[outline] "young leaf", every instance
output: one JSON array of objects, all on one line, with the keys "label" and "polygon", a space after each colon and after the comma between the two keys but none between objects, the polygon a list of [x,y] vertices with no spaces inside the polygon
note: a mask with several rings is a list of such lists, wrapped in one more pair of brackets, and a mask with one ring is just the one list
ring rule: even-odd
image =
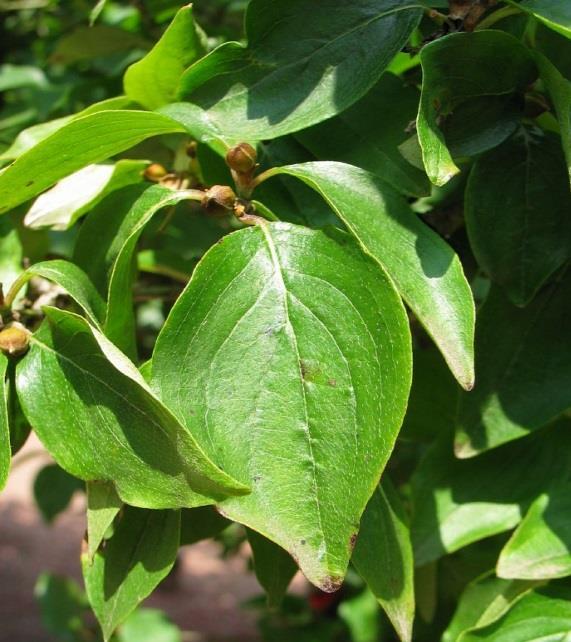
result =
[{"label": "young leaf", "polygon": [[86,483],[87,499],[87,561],[91,563],[108,530],[123,504],[117,494],[114,485],[110,482],[92,481]]},{"label": "young leaf", "polygon": [[43,518],[47,523],[51,523],[59,514],[67,508],[75,492],[84,488],[84,483],[71,475],[65,471],[56,464],[49,464],[41,469],[35,479],[33,488],[35,501]]},{"label": "young leaf", "polygon": [[507,580],[498,578],[489,573],[476,579],[467,586],[460,597],[456,611],[454,615],[442,637],[442,642],[460,642],[465,639],[463,634],[471,630],[482,628],[498,620],[520,599],[530,592],[537,582]]},{"label": "young leaf", "polygon": [[255,531],[247,528],[247,537],[252,550],[254,571],[259,582],[267,594],[267,604],[269,608],[278,608],[282,602],[288,587],[298,568],[291,556],[282,548]]},{"label": "young leaf", "polygon": [[5,212],[35,196],[62,178],[87,165],[99,162],[127,149],[151,136],[184,131],[183,127],[177,122],[163,115],[150,112],[123,110],[125,111],[103,111],[73,120],[65,125],[20,156],[10,165],[0,173],[0,214]]},{"label": "young leaf", "polygon": [[23,270],[23,248],[16,229],[8,219],[4,218],[0,220],[0,283],[3,295],[6,295],[12,284]]},{"label": "young leaf", "polygon": [[127,70],[124,77],[124,89],[127,96],[148,109],[155,109],[173,101],[181,75],[188,66],[199,58],[205,53],[201,38],[194,21],[192,5],[186,5],[179,10],[172,22],[152,49],[144,58],[133,64]]},{"label": "young leaf", "polygon": [[413,555],[408,528],[400,500],[396,491],[388,481],[384,480],[374,493],[363,515],[359,533],[352,559],[353,564],[387,614],[402,642],[411,642],[415,607],[413,572]]},{"label": "young leaf", "polygon": [[193,437],[150,392],[135,367],[80,317],[54,308],[45,308],[46,321],[32,338],[30,350],[17,366],[17,391],[25,414],[38,436],[60,466],[75,476],[86,481],[105,480],[114,482],[119,495],[125,502],[143,507],[162,508],[206,505],[228,493],[244,492],[245,488],[212,464]]},{"label": "young leaf", "polygon": [[393,57],[403,46],[418,23],[423,10],[420,3],[409,0],[364,0],[358,3],[325,3],[321,0],[278,0],[269,4],[262,0],[253,0],[249,3],[246,18],[247,46],[234,42],[225,43],[189,68],[182,77],[179,88],[179,98],[203,109],[207,119],[236,141],[269,139],[302,129],[341,112],[366,93],[377,80]]},{"label": "young leaf", "polygon": [[511,4],[535,17],[548,27],[571,39],[571,6],[567,0],[523,0],[520,2],[514,2],[514,0],[506,0]]},{"label": "young leaf", "polygon": [[412,480],[414,509],[411,531],[417,565],[422,565],[486,537],[509,530],[519,523],[523,512],[536,497],[550,486],[552,479],[565,478],[569,470],[571,446],[571,430],[568,422],[561,422],[522,439],[468,460],[461,460],[454,457],[450,435],[445,435],[435,443],[414,473]]},{"label": "young leaf", "polygon": [[[430,180],[437,185],[445,185],[459,170],[452,158],[440,125],[462,103],[483,96],[497,97],[510,95],[522,91],[535,79],[537,73],[529,50],[513,36],[501,31],[486,30],[478,32],[453,34],[439,39],[423,47],[421,54],[421,62],[423,70],[423,80],[420,106],[417,121],[417,129],[425,167]],[[469,128],[471,124],[468,120],[464,126]],[[490,126],[495,127],[496,123],[491,121]]]},{"label": "young leaf", "polygon": [[181,509],[181,526],[180,545],[191,545],[204,539],[208,539],[216,536],[229,526],[231,522],[218,513],[212,506],[205,506],[189,509]]},{"label": "young leaf", "polygon": [[566,158],[569,181],[571,181],[571,82],[565,78],[551,62],[539,52],[535,52],[535,59],[539,67],[541,78],[551,98],[559,124],[563,149]]},{"label": "young leaf", "polygon": [[182,637],[181,632],[177,626],[171,622],[163,612],[157,609],[139,608],[130,615],[121,626],[117,634],[117,642],[182,642]]},{"label": "young leaf", "polygon": [[168,574],[173,567],[178,549],[180,526],[180,511],[146,510],[125,506],[124,511],[117,524],[114,534],[108,541],[104,549],[97,552],[91,565],[84,555],[82,561],[83,573],[88,599],[101,626],[105,642],[109,640],[114,631],[127,617],[155,588]]},{"label": "young leaf", "polygon": [[358,102],[334,118],[297,133],[296,138],[320,160],[335,160],[357,166],[376,174],[404,194],[422,196],[429,192],[429,183],[425,174],[405,160],[398,148],[408,137],[407,128],[414,119],[418,109],[419,91],[391,73],[384,73],[377,84]]},{"label": "young leaf", "polygon": [[32,278],[39,277],[49,280],[64,288],[68,293],[85,312],[91,323],[99,328],[105,319],[106,309],[105,303],[85,273],[73,263],[57,259],[34,264],[19,276],[7,294],[8,300],[12,300],[16,297],[16,293]]},{"label": "young leaf", "polygon": [[51,189],[38,197],[24,218],[24,225],[33,229],[48,227],[57,230],[67,230],[85,213],[89,211],[106,195],[127,185],[140,182],[142,178],[143,171],[149,163],[145,161],[127,160],[120,160],[115,164],[101,164],[89,165],[61,180]]},{"label": "young leaf", "polygon": [[8,382],[6,377],[8,366],[8,358],[4,355],[0,353],[0,490],[4,489],[8,476],[12,457],[10,440],[10,436],[8,412]]},{"label": "young leaf", "polygon": [[571,523],[569,517],[571,513],[571,483],[556,484],[546,493],[537,498],[530,508],[519,526],[503,549],[498,560],[497,571],[498,575],[505,578],[532,579],[548,579],[562,577],[571,575]]},{"label": "young leaf", "polygon": [[503,287],[511,301],[517,305],[527,305],[545,282],[571,255],[571,196],[564,158],[559,137],[547,134],[536,140],[519,137],[513,138],[477,160],[470,174],[465,194],[465,212],[467,229],[472,249],[480,266],[486,271],[492,280]]},{"label": "young leaf", "polygon": [[571,406],[571,334],[567,331],[571,305],[571,275],[567,275],[545,289],[524,309],[513,306],[498,288],[492,289],[479,313],[476,335],[477,354],[476,359],[477,384],[473,392],[461,395],[457,423],[455,450],[458,457],[470,457],[506,442],[521,437],[546,424]]},{"label": "young leaf", "polygon": [[568,587],[553,587],[534,589],[520,600],[499,620],[482,629],[465,633],[461,638],[461,642],[518,642],[522,641],[549,642],[565,642],[571,628],[571,592]]},{"label": "young leaf", "polygon": [[277,168],[271,171],[272,175],[283,174],[295,176],[306,183],[321,195],[357,239],[364,250],[386,270],[402,296],[435,341],[454,375],[463,387],[470,389],[474,382],[473,363],[474,303],[458,257],[450,247],[412,212],[404,199],[377,177],[356,167],[335,162],[315,162]]},{"label": "young leaf", "polygon": [[410,384],[410,340],[407,319],[397,294],[379,266],[362,254],[349,236],[333,229],[326,233],[282,223],[266,223],[226,236],[205,255],[170,314],[156,342],[152,371],[154,386],[163,400],[205,445],[210,455],[235,477],[253,487],[250,497],[219,503],[224,515],[257,531],[289,551],[310,581],[327,591],[338,589],[349,561],[352,538],[358,529],[359,519],[387,461],[403,417]]}]

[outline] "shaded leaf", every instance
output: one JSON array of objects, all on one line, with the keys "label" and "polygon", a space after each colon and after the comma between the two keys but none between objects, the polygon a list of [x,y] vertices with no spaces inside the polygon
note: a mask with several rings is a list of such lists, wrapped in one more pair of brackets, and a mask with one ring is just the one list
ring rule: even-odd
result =
[{"label": "shaded leaf", "polygon": [[522,0],[518,3],[513,0],[507,0],[507,1],[535,17],[548,27],[571,39],[571,5],[565,0]]},{"label": "shaded leaf", "polygon": [[42,573],[39,577],[34,590],[35,596],[39,603],[42,623],[48,632],[67,642],[78,642],[82,639],[85,629],[83,618],[88,606],[84,593],[75,581],[47,573]]},{"label": "shaded leaf", "polygon": [[[163,134],[184,131],[180,124],[165,116],[150,112],[122,110],[109,110],[100,112],[72,120],[20,156],[10,165],[0,173],[0,213],[5,212],[35,196],[62,178],[85,166],[102,161],[133,146],[146,138]],[[40,166],[42,171],[38,172]]]},{"label": "shaded leaf", "polygon": [[279,0],[270,4],[260,0],[253,0],[248,7],[246,18],[247,46],[234,42],[225,43],[189,68],[182,77],[178,97],[205,110],[205,118],[212,122],[235,141],[274,138],[321,121],[344,110],[361,97],[374,84],[393,57],[403,46],[418,23],[422,12],[421,4],[408,0],[367,0],[357,3],[324,2],[320,0]]},{"label": "shaded leaf", "polygon": [[564,158],[558,137],[547,134],[536,140],[519,137],[513,138],[477,160],[470,174],[465,194],[465,216],[470,243],[479,264],[488,274],[492,280],[503,287],[511,301],[517,305],[527,305],[545,282],[571,255],[571,196]]},{"label": "shaded leaf", "polygon": [[7,480],[10,468],[12,455],[11,451],[9,421],[8,410],[8,382],[6,377],[8,366],[8,358],[0,353],[0,491],[4,488]]},{"label": "shaded leaf", "polygon": [[498,575],[505,578],[532,579],[548,579],[562,577],[571,575],[571,483],[557,484],[546,493],[537,498],[512,536],[501,552],[497,567]]},{"label": "shaded leaf", "polygon": [[[507,96],[523,91],[536,77],[535,65],[528,49],[514,37],[501,31],[485,30],[480,32],[452,34],[428,44],[421,50],[421,62],[423,70],[423,80],[420,105],[417,121],[417,129],[425,167],[430,180],[437,185],[443,185],[459,172],[447,146],[444,134],[441,128],[442,121],[455,111],[463,102],[472,101],[483,96]],[[465,127],[470,128],[470,122],[465,122]],[[496,127],[496,123],[492,121],[491,127]]]},{"label": "shaded leaf", "polygon": [[212,506],[205,506],[189,509],[181,509],[181,524],[180,545],[191,545],[204,539],[208,539],[216,536],[229,526],[231,522],[218,513]]},{"label": "shaded leaf", "polygon": [[122,506],[122,503],[116,492],[114,485],[109,482],[95,481],[91,481],[86,483],[87,501],[87,561],[91,563],[96,552],[103,541],[108,530]]},{"label": "shaded leaf", "polygon": [[309,185],[321,195],[357,239],[364,250],[386,270],[402,296],[435,341],[457,380],[468,390],[473,386],[473,353],[474,307],[471,291],[464,275],[459,259],[451,248],[413,213],[404,199],[378,177],[353,166],[332,162],[314,162],[276,168],[271,171],[272,175],[285,174],[295,176]]},{"label": "shaded leaf", "polygon": [[98,57],[111,55],[115,53],[139,48],[144,49],[148,48],[148,44],[140,35],[115,27],[103,24],[92,26],[80,26],[59,40],[50,58],[53,63],[67,65]]},{"label": "shaded leaf", "polygon": [[145,598],[150,594],[173,567],[178,549],[180,525],[180,511],[170,511],[144,510],[126,506],[117,524],[114,534],[107,542],[105,548],[97,552],[91,565],[84,555],[82,559],[83,573],[88,599],[102,628],[104,640],[108,641],[115,630],[139,604]]},{"label": "shaded leaf", "polygon": [[149,109],[155,109],[174,100],[180,77],[185,69],[203,55],[204,51],[199,32],[194,21],[192,5],[182,7],[159,40],[145,57],[128,68],[124,77],[124,89],[127,96]]},{"label": "shaded leaf", "polygon": [[404,511],[397,493],[388,480],[383,479],[383,483],[375,491],[362,517],[360,529],[352,559],[353,564],[387,614],[402,641],[409,642],[412,638],[412,628],[415,608],[413,572],[413,553]]},{"label": "shaded leaf", "polygon": [[158,338],[153,358],[153,383],[164,401],[204,443],[210,455],[235,477],[253,486],[252,494],[246,500],[224,501],[219,505],[223,514],[254,529],[289,551],[310,580],[328,592],[338,588],[349,561],[351,536],[356,532],[361,515],[391,451],[404,411],[410,380],[410,345],[406,316],[393,286],[378,266],[362,254],[347,235],[333,229],[327,234],[283,223],[264,223],[225,237],[205,255],[170,314]]},{"label": "shaded leaf", "polygon": [[546,424],[571,406],[571,336],[567,330],[571,313],[571,277],[567,275],[545,289],[524,310],[512,305],[498,288],[492,288],[478,315],[476,338],[477,351],[476,360],[477,383],[470,395],[462,394],[459,407],[455,448],[458,457],[470,457],[506,442],[521,437]]},{"label": "shaded leaf", "polygon": [[[113,481],[120,497],[128,503],[144,507],[161,508],[209,504],[226,493],[244,492],[244,486],[237,483],[211,463],[193,437],[150,392],[135,367],[80,317],[54,308],[45,308],[46,321],[32,338],[30,350],[17,366],[17,391],[25,414],[41,441],[60,466],[75,476],[86,481],[101,480]],[[58,417],[60,421],[54,424],[52,417]]]},{"label": "shaded leaf", "polygon": [[47,523],[51,523],[57,516],[67,508],[75,492],[84,488],[84,483],[71,475],[65,471],[56,464],[49,464],[41,469],[35,478],[33,488],[35,501],[40,512],[43,518]]}]

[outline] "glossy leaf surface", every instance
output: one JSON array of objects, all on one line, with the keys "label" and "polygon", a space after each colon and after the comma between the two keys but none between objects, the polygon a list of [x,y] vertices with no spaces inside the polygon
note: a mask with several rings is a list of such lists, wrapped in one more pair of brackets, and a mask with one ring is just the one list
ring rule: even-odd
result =
[{"label": "glossy leaf surface", "polygon": [[567,330],[571,313],[571,277],[567,275],[545,289],[524,309],[512,305],[498,288],[493,288],[479,314],[476,335],[477,354],[476,361],[477,385],[470,395],[462,394],[459,407],[455,448],[457,456],[469,457],[506,442],[521,437],[546,424],[571,406],[571,337]]},{"label": "glossy leaf surface", "polygon": [[[113,480],[120,498],[133,505],[158,508],[202,505],[212,503],[227,492],[245,492],[244,486],[235,482],[211,463],[193,437],[150,392],[134,366],[100,335],[94,333],[81,317],[48,307],[45,311],[48,319],[34,336],[29,352],[18,365],[17,374],[18,395],[26,416],[44,445],[60,466],[84,481]],[[61,417],[61,421],[54,424],[53,416]]]},{"label": "glossy leaf surface", "polygon": [[329,592],[338,588],[349,561],[352,537],[358,530],[359,519],[385,465],[401,423],[410,384],[410,340],[404,310],[386,275],[374,262],[364,256],[348,236],[336,230],[325,233],[282,223],[262,224],[225,237],[202,259],[185,291],[174,306],[157,341],[152,370],[154,386],[163,400],[204,444],[213,459],[236,478],[253,487],[250,497],[220,503],[222,513],[252,528],[287,550],[312,582]]},{"label": "glossy leaf surface", "polygon": [[365,252],[371,256],[387,271],[402,296],[435,341],[456,378],[467,390],[473,386],[473,353],[474,307],[472,295],[458,258],[451,248],[413,213],[404,199],[377,177],[356,167],[335,162],[315,162],[276,168],[271,174],[285,174],[295,176],[306,183],[321,195],[357,239]]},{"label": "glossy leaf surface", "polygon": [[175,561],[178,548],[180,525],[180,511],[150,511],[126,506],[114,533],[103,550],[96,553],[92,565],[83,557],[83,572],[88,598],[103,631],[104,640],[108,641],[114,631],[138,605],[143,599],[147,597],[171,569]]},{"label": "glossy leaf surface", "polygon": [[325,2],[321,0],[278,0],[269,4],[262,0],[253,0],[248,7],[246,22],[248,46],[235,42],[225,43],[189,68],[182,77],[179,90],[179,98],[203,109],[205,119],[217,126],[235,141],[273,138],[317,123],[344,110],[357,100],[375,83],[390,61],[406,42],[421,17],[421,4],[410,0],[366,0],[356,3]]},{"label": "glossy leaf surface", "polygon": [[568,38],[571,38],[571,5],[565,0],[523,0],[517,4],[511,0],[506,0],[522,10],[531,14],[550,28],[560,33]]}]

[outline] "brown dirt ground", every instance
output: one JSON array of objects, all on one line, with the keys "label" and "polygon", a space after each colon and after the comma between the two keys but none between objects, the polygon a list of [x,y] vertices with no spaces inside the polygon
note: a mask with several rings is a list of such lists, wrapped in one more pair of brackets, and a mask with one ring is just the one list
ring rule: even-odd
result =
[{"label": "brown dirt ground", "polygon": [[[85,527],[84,500],[79,493],[70,506],[51,526],[44,523],[34,504],[32,486],[36,473],[49,460],[38,441],[32,437],[15,459],[7,487],[0,496],[0,642],[53,642],[53,638],[43,630],[38,606],[33,596],[33,589],[39,574],[45,571],[74,578],[81,584],[79,557],[80,546]],[[213,542],[202,542],[181,550],[177,574],[155,592],[144,605],[163,609],[184,632],[184,642],[259,642],[256,626],[256,614],[240,607],[241,603],[261,593],[256,581],[246,570],[247,552],[226,560],[220,559],[218,545]],[[294,581],[294,589],[303,591],[304,581],[298,576]]]}]

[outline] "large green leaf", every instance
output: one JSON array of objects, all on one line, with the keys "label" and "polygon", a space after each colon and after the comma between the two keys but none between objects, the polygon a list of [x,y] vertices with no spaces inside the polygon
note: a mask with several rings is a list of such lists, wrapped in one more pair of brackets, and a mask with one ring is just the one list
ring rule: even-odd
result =
[{"label": "large green leaf", "polygon": [[415,606],[413,572],[413,556],[408,527],[401,502],[396,490],[384,479],[383,484],[377,488],[364,513],[352,560],[355,567],[385,611],[403,642],[409,642],[412,638],[412,628]]},{"label": "large green leaf", "polygon": [[372,256],[388,273],[402,296],[435,341],[456,378],[465,388],[470,389],[474,382],[473,359],[474,307],[471,292],[458,257],[450,247],[412,212],[404,199],[378,177],[353,166],[332,162],[314,162],[276,168],[271,173],[296,176],[321,194],[325,200],[358,240],[365,252]]},{"label": "large green leaf", "polygon": [[466,223],[471,246],[480,266],[488,273],[492,280],[502,286],[513,303],[526,306],[545,282],[571,255],[571,196],[564,158],[559,138],[548,134],[537,139],[515,137],[478,159],[471,171],[465,194],[465,209]]},{"label": "large green leaf", "polygon": [[462,394],[459,408],[455,449],[458,457],[469,457],[524,435],[544,425],[571,406],[571,335],[567,330],[571,313],[571,274],[546,288],[524,310],[512,305],[498,288],[493,288],[479,313],[476,334],[477,353],[476,358],[477,385],[470,395]]},{"label": "large green leaf", "polygon": [[244,492],[245,487],[232,479],[211,463],[193,437],[150,392],[135,367],[81,317],[53,308],[45,308],[47,321],[31,339],[30,350],[17,366],[17,391],[24,413],[45,446],[60,466],[77,477],[86,481],[105,480],[114,482],[119,495],[125,502],[143,507],[158,508],[205,505],[228,493]]},{"label": "large green leaf", "polygon": [[124,77],[124,89],[127,96],[149,109],[155,109],[174,100],[180,77],[186,68],[205,53],[201,38],[194,21],[192,5],[188,5],[181,8],[169,26],[150,52],[141,60],[131,65],[127,70]]},{"label": "large green leaf", "polygon": [[498,561],[497,572],[500,577],[526,579],[547,579],[571,575],[571,483],[557,484],[548,492],[542,495],[532,504],[523,520],[502,551]]},{"label": "large green leaf", "polygon": [[523,513],[532,501],[549,487],[552,479],[564,478],[570,471],[571,433],[569,422],[561,422],[527,437],[468,460],[461,460],[454,457],[452,442],[449,435],[444,435],[431,448],[413,476],[413,490],[414,510],[411,530],[417,565],[422,565],[485,537],[511,529],[519,523]]},{"label": "large green leaf", "polygon": [[567,163],[567,168],[570,182],[571,180],[571,82],[560,73],[550,60],[549,60],[539,52],[535,52],[535,58],[539,68],[542,80],[551,98],[560,127],[561,140]]},{"label": "large green leaf", "polygon": [[252,528],[288,550],[310,581],[330,592],[339,586],[349,561],[352,539],[358,530],[360,517],[387,461],[403,417],[410,384],[410,339],[406,315],[396,292],[379,266],[362,254],[348,235],[333,229],[326,233],[282,223],[264,223],[226,236],[207,253],[172,310],[158,338],[153,358],[152,379],[163,400],[204,444],[212,458],[238,479],[252,486],[252,494],[237,501],[223,501],[219,507],[225,515]]},{"label": "large green leaf", "polygon": [[138,605],[141,601],[149,595],[173,567],[178,549],[180,528],[180,511],[144,510],[126,506],[117,524],[115,532],[103,549],[97,552],[91,565],[84,555],[82,559],[83,572],[88,599],[102,628],[104,640],[108,641],[114,631]]},{"label": "large green leaf", "polygon": [[189,68],[182,77],[179,89],[179,99],[186,100],[205,111],[204,118],[216,125],[235,141],[269,139],[312,125],[344,110],[361,97],[378,79],[395,54],[401,49],[418,23],[423,9],[421,3],[413,0],[362,0],[357,3],[343,3],[320,0],[252,0],[248,7],[246,20],[247,46],[234,42],[225,43]]},{"label": "large green leaf", "polygon": [[426,195],[429,191],[429,183],[425,174],[406,160],[399,151],[399,146],[408,138],[407,129],[415,117],[418,109],[419,91],[390,73],[384,73],[378,83],[358,102],[334,118],[297,133],[296,138],[320,160],[336,160],[360,167],[378,175],[402,193],[417,196]]},{"label": "large green leaf", "polygon": [[32,278],[39,277],[49,280],[64,288],[75,301],[85,312],[91,323],[98,327],[102,324],[106,313],[105,303],[85,273],[75,264],[64,260],[56,259],[37,263],[31,266],[19,276],[8,293],[9,298],[14,300],[17,292]]},{"label": "large green leaf", "polygon": [[571,39],[571,4],[566,0],[521,0],[521,2],[516,2],[513,0],[506,0],[520,9],[534,16],[548,27],[556,31]]},{"label": "large green leaf", "polygon": [[266,592],[268,607],[273,608],[279,607],[287,591],[288,586],[296,573],[298,568],[291,556],[282,548],[255,531],[247,528],[247,537],[252,551],[254,571],[259,582]]},{"label": "large green leaf", "polygon": [[[486,30],[481,32],[453,34],[426,45],[421,52],[421,62],[423,70],[423,80],[420,106],[417,121],[417,129],[425,167],[430,180],[437,185],[443,185],[459,171],[449,151],[441,125],[445,119],[463,103],[484,97],[508,96],[522,91],[533,81],[537,74],[530,52],[520,41],[505,32]],[[471,127],[468,119],[464,127]],[[491,126],[497,127],[493,120]]]},{"label": "large green leaf", "polygon": [[569,638],[569,634],[571,630],[571,591],[565,587],[550,587],[534,590],[526,595],[514,605],[503,618],[483,629],[469,632],[462,636],[461,642],[566,642]]},{"label": "large green leaf", "polygon": [[461,642],[465,639],[463,634],[474,629],[482,628],[496,621],[501,617],[520,599],[528,593],[535,586],[536,582],[517,581],[498,578],[489,573],[476,579],[467,586],[460,597],[456,611],[449,625],[443,635],[441,642]]},{"label": "large green leaf", "polygon": [[114,164],[95,164],[89,165],[59,181],[55,186],[37,198],[24,218],[24,225],[33,229],[47,227],[57,230],[65,230],[69,228],[85,213],[89,211],[103,198],[108,194],[127,185],[143,181],[143,171],[149,162],[123,159]]},{"label": "large green leaf", "polygon": [[91,563],[97,550],[103,541],[108,530],[123,504],[117,494],[114,485],[110,482],[92,481],[86,483],[87,501],[87,558],[89,563]]},{"label": "large green leaf", "polygon": [[8,358],[4,355],[0,353],[0,491],[4,488],[7,480],[10,467],[12,454],[11,452],[10,435],[8,413],[8,382],[6,378],[8,363]]},{"label": "large green leaf", "polygon": [[72,120],[20,156],[10,165],[0,173],[0,213],[6,212],[40,193],[62,178],[87,165],[99,162],[127,149],[147,138],[157,135],[185,131],[181,124],[163,115],[150,112],[123,110],[100,112]]}]

